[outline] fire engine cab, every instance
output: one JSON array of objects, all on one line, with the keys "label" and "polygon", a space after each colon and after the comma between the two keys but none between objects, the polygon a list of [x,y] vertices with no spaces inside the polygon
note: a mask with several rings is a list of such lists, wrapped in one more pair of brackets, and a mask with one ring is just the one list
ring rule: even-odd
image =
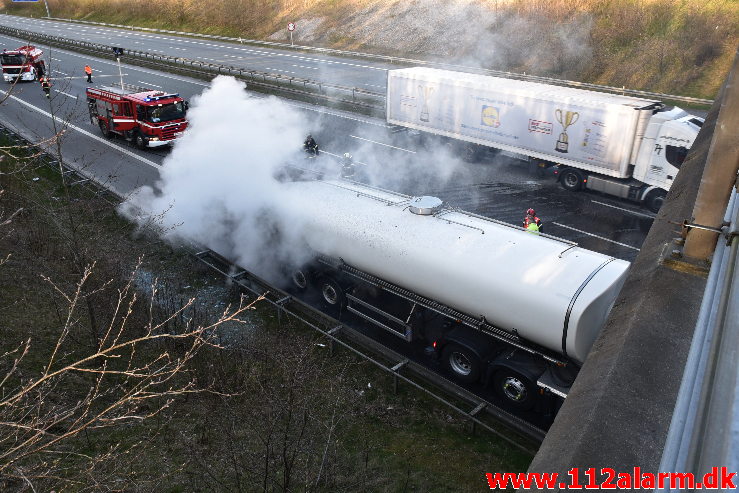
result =
[{"label": "fire engine cab", "polygon": [[177,94],[170,94],[158,91],[123,85],[123,88],[109,87],[87,88],[86,92],[91,124],[97,122],[104,137],[109,138],[114,134],[122,135],[126,140],[134,142],[141,149],[171,144],[182,135],[188,124],[186,118],[187,103]]},{"label": "fire engine cab", "polygon": [[0,56],[0,61],[2,66],[3,78],[6,82],[12,82],[16,80],[25,81],[32,81],[37,79],[44,75],[45,71],[45,64],[42,59],[43,51],[31,45],[27,45],[14,50],[4,50]]}]

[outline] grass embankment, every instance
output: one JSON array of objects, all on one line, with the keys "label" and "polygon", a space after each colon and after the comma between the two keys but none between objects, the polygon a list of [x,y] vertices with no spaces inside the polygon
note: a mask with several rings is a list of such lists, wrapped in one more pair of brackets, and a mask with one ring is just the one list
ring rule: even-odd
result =
[{"label": "grass embankment", "polygon": [[[441,52],[445,60],[478,63],[486,67],[680,95],[713,98],[731,66],[739,39],[739,4],[734,0],[533,0],[434,1],[402,2],[396,0],[286,0],[279,2],[251,0],[223,0],[215,2],[197,2],[190,0],[47,0],[53,16],[78,19],[261,39],[285,30],[286,22],[297,21],[299,27],[311,26],[305,44],[438,59]],[[4,0],[5,12],[39,16],[46,14],[43,5],[28,6]],[[296,34],[298,40],[307,33],[299,29]]]},{"label": "grass embankment", "polygon": [[[243,324],[231,323],[219,329],[215,340],[224,347],[203,347],[166,389],[190,384],[205,390],[131,401],[124,412],[145,417],[171,399],[170,405],[147,419],[98,420],[93,426],[40,452],[22,456],[11,467],[5,454],[0,461],[0,490],[23,489],[25,476],[38,491],[60,490],[191,491],[282,491],[288,489],[319,491],[478,491],[485,488],[484,472],[525,470],[531,457],[487,434],[469,435],[466,423],[418,392],[403,387],[393,396],[391,381],[369,364],[341,351],[329,358],[325,342],[296,322],[278,326],[273,308],[258,305]],[[83,187],[63,187],[59,174],[32,159],[19,161],[6,157],[0,165],[0,224],[20,209],[0,231],[0,282],[0,355],[31,339],[30,352],[2,387],[2,396],[43,372],[65,325],[70,332],[56,352],[58,361],[68,362],[96,350],[104,330],[115,319],[118,298],[139,258],[145,259],[137,275],[138,294],[126,321],[122,339],[143,334],[150,322],[160,323],[190,296],[197,297],[192,309],[162,325],[161,330],[182,331],[196,323],[207,323],[238,297],[225,288],[222,280],[201,269],[189,257],[152,238],[135,234],[134,227],[118,216],[113,205]],[[38,443],[63,435],[81,411],[76,408],[95,388],[101,398],[91,403],[92,408],[113,402],[136,385],[137,380],[111,373],[97,383],[98,372],[73,371],[38,393],[26,397],[24,408],[0,407],[0,422],[43,427]],[[162,354],[180,356],[188,349],[183,342],[155,342],[109,359],[107,369],[122,369],[121,359],[138,363]],[[84,300],[70,318],[64,293],[72,293],[79,280],[80,260],[96,265],[82,292]],[[17,443],[17,428],[0,428],[0,449],[5,453]],[[153,278],[161,279],[157,300],[150,308],[147,293]],[[2,358],[2,371],[9,371],[17,354]]]}]

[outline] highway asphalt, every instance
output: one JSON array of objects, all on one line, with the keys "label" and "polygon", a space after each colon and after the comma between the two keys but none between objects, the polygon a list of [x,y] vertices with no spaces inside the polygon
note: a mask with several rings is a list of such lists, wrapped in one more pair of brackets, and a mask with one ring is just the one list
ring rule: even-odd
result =
[{"label": "highway asphalt", "polygon": [[[534,174],[527,163],[508,155],[502,155],[472,164],[449,158],[448,153],[433,142],[421,142],[418,136],[407,132],[395,133],[384,121],[302,103],[289,102],[311,122],[311,131],[324,152],[319,159],[323,166],[339,168],[338,157],[349,151],[358,164],[358,179],[413,195],[435,195],[463,209],[510,223],[519,223],[526,208],[534,207],[546,224],[546,233],[577,242],[583,247],[626,260],[634,260],[655,216],[633,203],[588,192],[573,193],[563,190],[551,176]],[[46,100],[37,83],[23,83],[15,86],[9,98],[0,108],[0,120],[33,140],[41,140],[54,134],[50,116],[52,110],[67,129],[62,145],[65,158],[124,196],[143,184],[155,184],[167,148],[141,151],[120,138],[104,140],[96,125],[90,123],[84,98],[86,83],[82,69],[87,62],[94,67],[93,85],[114,84],[120,79],[114,60],[100,59],[63,50],[42,47],[49,62],[54,85],[51,102]],[[125,82],[179,93],[187,100],[198,94],[209,85],[204,81],[124,64],[122,69]],[[2,35],[0,45],[14,49],[23,41]],[[7,92],[12,85],[6,84],[0,88]],[[243,145],[248,154],[248,135]],[[302,160],[299,165],[310,165],[311,161]],[[301,143],[285,143],[299,148]]]},{"label": "highway asphalt", "polygon": [[293,50],[284,50],[195,38],[71,23],[66,22],[4,15],[0,15],[0,25],[81,41],[120,47],[127,49],[181,57],[211,63],[223,64],[241,68],[326,82],[384,93],[386,85],[386,71],[395,67],[389,64],[378,63],[368,60],[354,60],[342,57],[304,53]]}]

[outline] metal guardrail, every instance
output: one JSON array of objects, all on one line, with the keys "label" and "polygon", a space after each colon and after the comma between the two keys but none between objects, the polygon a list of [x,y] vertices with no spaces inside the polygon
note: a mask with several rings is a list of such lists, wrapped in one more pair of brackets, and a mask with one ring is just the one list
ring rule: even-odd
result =
[{"label": "metal guardrail", "polygon": [[219,40],[228,42],[255,45],[297,51],[302,51],[356,58],[363,58],[382,61],[391,64],[400,64],[410,66],[420,65],[494,76],[598,91],[639,97],[654,98],[662,101],[681,102],[689,104],[709,106],[713,105],[713,100],[693,97],[666,94],[611,86],[538,76],[499,70],[487,69],[455,64],[384,55],[309,46],[231,37],[124,25],[50,17],[44,17],[50,20],[82,24],[95,25],[123,29],[163,33],[175,35]]},{"label": "metal guardrail", "polygon": [[[181,245],[193,257],[226,277],[241,288],[255,296],[264,296],[264,301],[276,308],[279,321],[284,316],[290,316],[323,335],[330,341],[332,354],[337,345],[366,360],[393,377],[393,389],[397,392],[399,380],[418,390],[462,416],[471,424],[473,434],[479,426],[521,450],[532,455],[536,452],[534,448],[542,442],[546,432],[507,412],[435,373],[430,369],[410,360],[359,332],[322,313],[247,271],[237,267],[215,252],[202,249],[195,244]],[[69,186],[82,186],[94,195],[100,195],[112,205],[117,205],[123,198],[80,171],[59,161],[11,130],[0,125],[0,133],[18,145],[23,145],[37,153],[39,162],[67,176],[78,176]],[[483,410],[485,415],[492,417],[497,423],[501,423],[520,439],[514,439],[494,426],[482,420]],[[473,407],[468,412],[451,400],[461,401]],[[368,354],[354,346],[359,346],[375,355]],[[415,375],[421,382],[412,379],[409,375]],[[391,363],[383,363],[378,357],[385,359]],[[530,443],[520,443],[521,439]]]},{"label": "metal guardrail", "polygon": [[[145,65],[172,69],[200,76],[224,74],[233,76],[245,81],[250,85],[303,97],[316,98],[337,103],[341,103],[367,109],[384,109],[385,95],[361,88],[342,85],[231,66],[211,63],[179,57],[128,49],[124,49],[123,55],[133,62],[141,62]],[[47,45],[87,52],[100,56],[103,52],[112,54],[112,46],[68,39],[0,25],[0,32],[23,40],[43,43]]]}]

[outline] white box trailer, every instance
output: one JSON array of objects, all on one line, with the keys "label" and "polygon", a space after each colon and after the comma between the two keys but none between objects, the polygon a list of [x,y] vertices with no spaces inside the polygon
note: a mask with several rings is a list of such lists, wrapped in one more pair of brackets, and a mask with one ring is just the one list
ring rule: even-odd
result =
[{"label": "white box trailer", "polygon": [[644,200],[652,190],[659,190],[662,198],[669,188],[685,155],[697,134],[701,120],[679,110],[659,113],[665,106],[657,101],[524,81],[420,67],[388,71],[386,114],[388,123],[427,132],[460,141],[463,158],[473,160],[481,149],[492,148],[514,152],[549,165],[559,165],[563,187],[576,191],[594,177],[591,188],[640,201]]}]

